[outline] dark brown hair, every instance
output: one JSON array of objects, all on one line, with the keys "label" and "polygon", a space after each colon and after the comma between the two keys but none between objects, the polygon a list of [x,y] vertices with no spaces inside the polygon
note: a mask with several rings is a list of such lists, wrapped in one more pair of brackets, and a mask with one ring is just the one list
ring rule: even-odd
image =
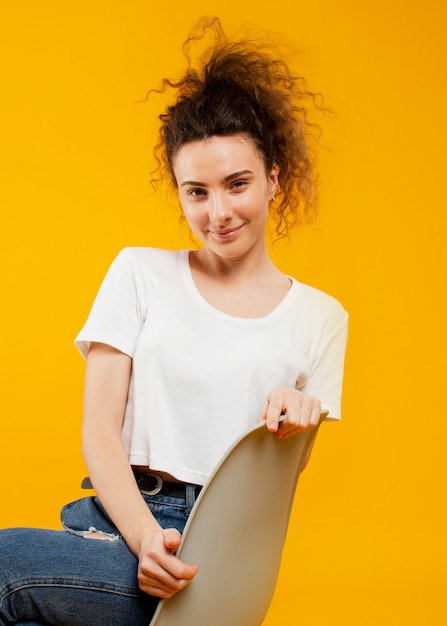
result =
[{"label": "dark brown hair", "polygon": [[[270,214],[275,223],[278,237],[286,236],[290,227],[302,223],[310,223],[315,215],[316,203],[315,140],[318,136],[318,127],[310,123],[308,116],[310,110],[318,108],[316,95],[309,91],[303,78],[292,74],[286,62],[272,53],[271,46],[256,40],[233,40],[227,36],[217,18],[202,18],[183,45],[183,50],[189,66],[177,82],[164,78],[160,92],[175,89],[176,100],[160,117],[159,141],[154,150],[158,166],[152,182],[159,181],[169,175],[175,187],[176,182],[173,170],[173,159],[181,146],[195,140],[202,140],[215,135],[227,136],[239,133],[249,134],[264,161],[267,174],[276,163],[279,171],[279,189],[276,201],[270,205]],[[199,58],[194,68],[191,58],[192,45],[206,42],[208,37],[212,37],[212,43]]]}]

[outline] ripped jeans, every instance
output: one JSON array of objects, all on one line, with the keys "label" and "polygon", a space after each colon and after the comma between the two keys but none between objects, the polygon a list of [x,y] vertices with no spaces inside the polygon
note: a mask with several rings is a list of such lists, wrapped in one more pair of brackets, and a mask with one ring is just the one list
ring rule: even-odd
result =
[{"label": "ripped jeans", "polygon": [[[137,578],[138,561],[129,549],[96,497],[87,497],[69,504],[62,509],[61,515],[64,531],[26,528],[0,530],[0,625],[60,626],[148,626],[159,599],[147,595],[139,590]],[[159,494],[155,496],[143,496],[162,528],[176,528],[182,533],[188,513],[184,499]],[[84,536],[94,529],[106,534],[106,539],[89,539]]]}]

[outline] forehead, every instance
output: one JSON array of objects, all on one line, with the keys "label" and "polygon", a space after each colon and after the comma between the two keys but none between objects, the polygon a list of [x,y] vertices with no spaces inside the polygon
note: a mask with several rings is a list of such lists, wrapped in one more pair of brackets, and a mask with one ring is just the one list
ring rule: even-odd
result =
[{"label": "forehead", "polygon": [[264,168],[264,162],[253,141],[249,136],[242,134],[227,136],[214,136],[201,140],[197,140],[184,144],[177,152],[173,159],[173,170],[178,182],[184,176],[190,177],[194,173],[204,175],[227,175],[240,169],[253,169]]}]

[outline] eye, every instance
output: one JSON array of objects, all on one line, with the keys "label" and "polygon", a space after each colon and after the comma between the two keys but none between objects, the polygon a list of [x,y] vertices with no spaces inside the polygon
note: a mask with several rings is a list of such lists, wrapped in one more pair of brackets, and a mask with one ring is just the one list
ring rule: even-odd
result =
[{"label": "eye", "polygon": [[204,189],[200,188],[192,188],[187,191],[188,196],[195,197],[207,196],[206,195],[206,193]]},{"label": "eye", "polygon": [[248,181],[246,180],[237,180],[232,183],[231,188],[237,191],[240,190],[244,189],[248,184]]}]

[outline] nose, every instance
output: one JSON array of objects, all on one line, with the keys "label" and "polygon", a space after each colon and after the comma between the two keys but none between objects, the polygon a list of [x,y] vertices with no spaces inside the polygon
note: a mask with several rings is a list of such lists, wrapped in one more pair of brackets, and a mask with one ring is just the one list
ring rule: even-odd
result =
[{"label": "nose", "polygon": [[231,203],[229,199],[224,197],[223,194],[218,193],[211,195],[208,207],[209,219],[212,224],[218,225],[222,225],[231,220],[233,213]]}]

